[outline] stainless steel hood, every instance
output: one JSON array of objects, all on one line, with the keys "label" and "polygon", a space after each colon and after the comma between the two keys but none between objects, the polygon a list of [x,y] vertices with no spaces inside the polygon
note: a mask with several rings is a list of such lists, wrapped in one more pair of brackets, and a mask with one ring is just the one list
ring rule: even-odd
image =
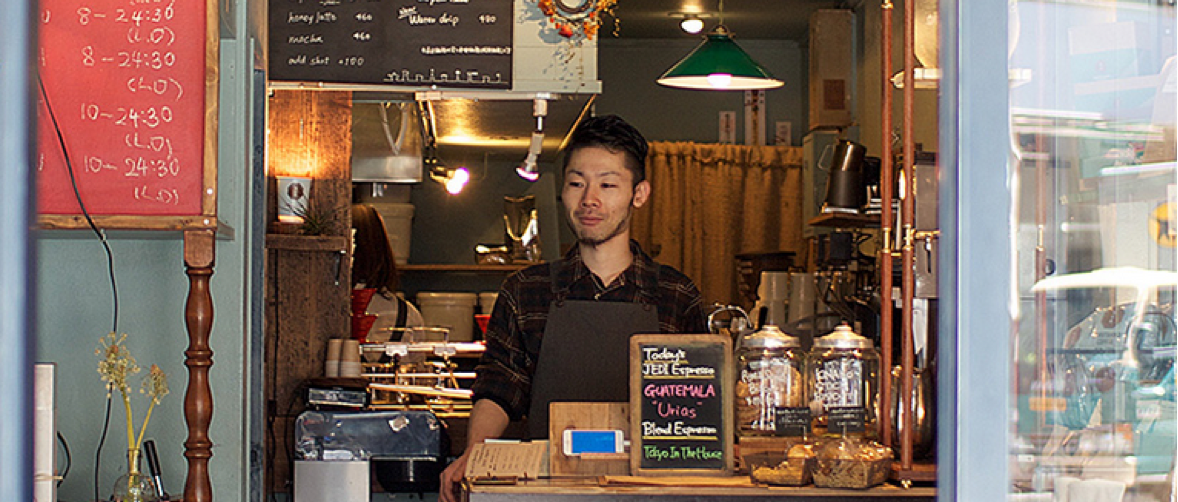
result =
[{"label": "stainless steel hood", "polygon": [[416,104],[411,101],[387,101],[381,102],[352,103],[352,180],[363,182],[414,183],[423,181],[423,160],[422,156],[423,142]]},{"label": "stainless steel hood", "polygon": [[[446,165],[471,164],[492,161],[523,163],[528,154],[537,126],[542,127],[543,139],[537,161],[541,163],[554,162],[573,128],[588,114],[596,94],[579,94],[436,91],[401,94],[356,91],[353,95],[353,181],[413,182],[422,181],[422,156],[430,143],[431,131],[438,159]],[[538,121],[536,99],[544,100],[546,106],[539,108],[543,115]]]}]

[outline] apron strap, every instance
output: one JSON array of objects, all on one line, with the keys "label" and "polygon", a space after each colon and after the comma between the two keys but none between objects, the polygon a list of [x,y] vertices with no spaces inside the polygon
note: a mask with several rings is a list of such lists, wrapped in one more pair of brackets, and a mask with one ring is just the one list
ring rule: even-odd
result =
[{"label": "apron strap", "polygon": [[398,328],[402,328],[406,327],[407,321],[408,302],[405,300],[394,294],[393,296],[396,301],[398,311],[394,326]]}]

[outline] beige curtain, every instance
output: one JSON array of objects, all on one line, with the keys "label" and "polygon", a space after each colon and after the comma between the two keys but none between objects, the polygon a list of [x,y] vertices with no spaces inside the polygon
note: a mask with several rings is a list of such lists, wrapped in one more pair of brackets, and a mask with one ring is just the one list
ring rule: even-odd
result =
[{"label": "beige curtain", "polygon": [[795,263],[804,256],[802,209],[802,151],[799,147],[704,144],[685,142],[652,142],[647,163],[648,177],[654,187],[651,199],[634,217],[633,237],[660,262],[675,267],[693,279],[699,287],[706,302],[739,303],[736,254],[755,252],[790,251],[797,253]]}]

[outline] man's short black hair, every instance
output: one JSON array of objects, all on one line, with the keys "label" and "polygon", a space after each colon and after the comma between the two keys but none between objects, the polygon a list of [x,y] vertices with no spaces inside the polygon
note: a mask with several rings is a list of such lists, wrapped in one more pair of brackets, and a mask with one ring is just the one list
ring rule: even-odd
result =
[{"label": "man's short black hair", "polygon": [[642,134],[634,127],[616,115],[606,115],[586,119],[579,124],[572,134],[565,150],[562,167],[562,173],[566,170],[572,154],[581,148],[590,147],[601,147],[615,153],[621,152],[625,154],[627,168],[632,172],[634,186],[645,180],[645,164],[649,146]]}]

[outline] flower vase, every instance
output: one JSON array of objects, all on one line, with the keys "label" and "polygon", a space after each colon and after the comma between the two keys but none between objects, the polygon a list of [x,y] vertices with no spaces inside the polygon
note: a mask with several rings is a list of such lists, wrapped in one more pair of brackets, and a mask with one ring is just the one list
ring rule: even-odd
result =
[{"label": "flower vase", "polygon": [[139,471],[139,451],[137,448],[128,450],[128,470],[116,480],[110,502],[159,502],[160,499],[157,494],[152,477]]}]

